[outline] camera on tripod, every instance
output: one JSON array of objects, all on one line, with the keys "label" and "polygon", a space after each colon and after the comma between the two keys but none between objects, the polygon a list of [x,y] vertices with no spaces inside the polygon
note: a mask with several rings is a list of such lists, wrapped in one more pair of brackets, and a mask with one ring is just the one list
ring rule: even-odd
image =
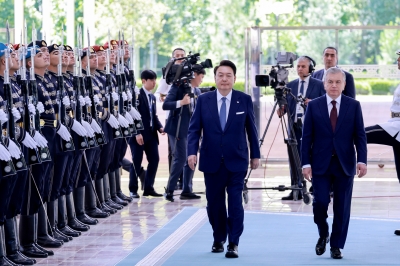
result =
[{"label": "camera on tripod", "polygon": [[269,75],[256,75],[255,79],[256,83],[256,86],[260,87],[264,87],[271,86],[271,88],[275,90],[275,97],[278,102],[280,106],[287,104],[285,96],[289,89],[285,86],[288,82],[288,78],[289,74],[288,68],[293,68],[293,63],[298,57],[297,55],[291,52],[278,52],[276,59],[277,63],[274,67],[273,65]]},{"label": "camera on tripod", "polygon": [[[175,58],[171,59],[169,63],[162,69],[163,76],[167,84],[169,85],[173,84],[179,86],[183,84],[185,89],[185,94],[189,94],[192,98],[191,88],[189,84],[190,80],[194,78],[194,72],[201,70],[205,68],[211,68],[213,67],[211,59],[207,59],[203,62],[197,63],[200,59],[200,54],[198,53],[193,54],[192,55],[190,51],[188,57],[179,58]],[[174,64],[178,60],[183,60],[181,64]]]}]

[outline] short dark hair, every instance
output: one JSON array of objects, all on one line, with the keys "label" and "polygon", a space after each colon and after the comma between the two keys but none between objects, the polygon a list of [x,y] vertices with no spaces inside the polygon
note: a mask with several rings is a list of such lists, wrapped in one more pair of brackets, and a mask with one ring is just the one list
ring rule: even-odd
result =
[{"label": "short dark hair", "polygon": [[141,72],[141,79],[147,80],[149,79],[153,80],[151,79],[157,79],[157,75],[154,71],[150,70],[145,70]]},{"label": "short dark hair", "polygon": [[193,72],[198,73],[196,74],[201,74],[206,75],[206,71],[205,70],[201,65],[197,64],[196,63],[193,67]]},{"label": "short dark hair", "polygon": [[234,63],[232,61],[228,60],[222,60],[214,69],[214,75],[216,75],[216,73],[219,67],[222,66],[227,66],[231,68],[232,68],[234,75],[236,75],[236,67]]},{"label": "short dark hair", "polygon": [[324,55],[326,50],[328,49],[332,49],[336,51],[336,55],[338,55],[338,51],[337,48],[336,48],[332,46],[330,46],[326,47],[323,51],[323,55]]},{"label": "short dark hair", "polygon": [[186,53],[184,49],[182,48],[178,48],[180,47],[176,48],[172,51],[172,57],[174,57],[174,52],[178,50],[182,51]]}]

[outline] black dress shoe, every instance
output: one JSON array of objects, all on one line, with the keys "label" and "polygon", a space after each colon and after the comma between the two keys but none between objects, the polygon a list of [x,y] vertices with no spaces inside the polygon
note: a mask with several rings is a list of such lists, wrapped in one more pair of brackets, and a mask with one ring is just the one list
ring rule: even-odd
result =
[{"label": "black dress shoe", "polygon": [[88,225],[95,225],[99,222],[98,221],[97,219],[94,219],[90,217],[85,213],[82,214],[78,216],[77,217],[78,220],[82,223]]},{"label": "black dress shoe", "polygon": [[133,198],[139,198],[141,197],[137,194],[139,193],[130,192],[130,197]]},{"label": "black dress shoe", "polygon": [[19,251],[18,250],[11,254],[7,254],[7,258],[12,262],[18,265],[33,265],[37,262],[35,261],[37,260],[29,258],[24,255]]},{"label": "black dress shoe", "polygon": [[400,235],[400,230],[395,230],[394,234],[396,235]]},{"label": "black dress shoe", "polygon": [[225,255],[226,258],[238,258],[238,246],[234,244],[229,244],[227,248],[227,251]]},{"label": "black dress shoe", "polygon": [[[281,198],[281,200],[294,200],[293,195],[293,190],[289,195]],[[299,190],[298,196],[298,200],[301,200],[303,198],[301,193],[300,192]]]},{"label": "black dress shoe", "polygon": [[28,257],[37,258],[46,258],[48,257],[48,253],[45,252],[40,249],[35,245],[32,243],[29,245],[25,246],[21,246],[21,253]]},{"label": "black dress shoe", "polygon": [[315,248],[316,253],[318,256],[323,255],[326,250],[326,244],[329,243],[329,235],[328,237],[322,238],[321,237],[319,238]]},{"label": "black dress shoe", "polygon": [[54,254],[55,253],[51,250],[46,249],[38,244],[36,243],[33,244],[33,245],[40,250],[45,253],[49,256],[53,256]]},{"label": "black dress shoe", "polygon": [[158,193],[157,192],[153,190],[154,191],[146,192],[146,190],[143,194],[143,196],[148,196],[159,197],[163,197],[163,195]]},{"label": "black dress shoe", "polygon": [[96,207],[94,208],[96,209],[88,210],[87,209],[86,213],[89,217],[94,218],[106,218],[110,216],[110,213],[108,212],[104,212],[103,210]]},{"label": "black dress shoe", "polygon": [[181,193],[180,198],[180,199],[184,200],[187,199],[185,200],[195,199],[199,199],[202,197],[193,193]]},{"label": "black dress shoe", "polygon": [[173,193],[171,192],[166,193],[164,195],[165,199],[171,202],[174,202]]},{"label": "black dress shoe", "polygon": [[331,258],[336,259],[342,259],[343,257],[339,248],[337,248],[331,247],[330,251],[331,255]]},{"label": "black dress shoe", "polygon": [[217,253],[222,253],[224,251],[224,247],[225,241],[221,241],[223,242],[214,242],[212,246],[212,251],[210,252]]},{"label": "black dress shoe", "polygon": [[128,204],[128,202],[120,198],[116,195],[110,199],[112,200],[112,201],[118,204],[123,206],[127,206]]},{"label": "black dress shoe", "polygon": [[91,228],[88,225],[84,224],[83,224],[76,218],[72,219],[71,218],[68,222],[68,226],[73,229],[77,231],[79,231],[84,232],[89,230]]},{"label": "black dress shoe", "polygon": [[121,192],[117,192],[117,196],[121,199],[125,201],[132,202],[132,198],[127,196]]}]

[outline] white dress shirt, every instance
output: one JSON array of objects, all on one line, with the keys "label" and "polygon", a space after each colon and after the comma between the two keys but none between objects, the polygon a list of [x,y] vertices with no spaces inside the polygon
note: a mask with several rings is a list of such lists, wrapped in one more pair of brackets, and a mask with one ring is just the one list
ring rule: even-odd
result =
[{"label": "white dress shirt", "polygon": [[[328,115],[330,118],[330,114],[333,107],[332,103],[330,103],[334,100],[327,94],[326,95],[327,102],[328,108]],[[336,101],[337,117],[339,117],[339,112],[340,108],[341,98],[342,94],[340,94],[338,98],[334,101]]]},{"label": "white dress shirt", "polygon": [[[299,77],[298,93],[297,96],[298,96],[302,95],[304,99],[309,85],[310,77],[311,76],[309,76],[304,79],[304,83],[303,87],[304,89],[303,94],[300,93],[301,83],[302,85],[302,81]],[[299,102],[298,102],[296,106],[296,112],[295,117],[298,117],[298,114],[301,113],[302,115],[302,119],[304,119],[304,110],[302,106],[301,106]],[[295,119],[295,124],[297,121],[297,119]]]},{"label": "white dress shirt", "polygon": [[[149,95],[153,94],[150,92],[152,91],[149,91],[144,88],[142,88],[146,95],[146,97],[148,104],[149,112],[151,107],[152,105],[152,103],[150,102]],[[151,116],[150,123],[151,128],[152,126],[152,118]],[[151,112],[150,113],[151,115]]]},{"label": "white dress shirt", "polygon": [[222,99],[224,97],[226,97],[225,103],[226,105],[226,121],[227,121],[229,114],[230,105],[231,101],[232,93],[232,89],[227,96],[225,96],[221,95],[217,88],[216,93],[217,91],[217,97],[218,111],[218,115],[220,114],[220,110],[223,102]]}]

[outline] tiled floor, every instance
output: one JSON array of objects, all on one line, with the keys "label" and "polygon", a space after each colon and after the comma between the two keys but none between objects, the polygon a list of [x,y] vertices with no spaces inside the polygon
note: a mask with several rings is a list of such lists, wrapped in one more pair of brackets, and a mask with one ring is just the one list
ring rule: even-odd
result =
[{"label": "tiled floor", "polygon": [[[102,219],[98,225],[92,226],[90,230],[74,240],[55,250],[55,255],[46,259],[38,259],[38,265],[114,265],[147,239],[185,207],[192,206],[203,208],[207,205],[204,194],[201,200],[180,200],[177,195],[173,203],[167,201],[162,198],[150,198],[142,197],[107,219]],[[367,176],[361,179],[355,178],[352,207],[352,216],[358,216],[391,219],[399,219],[399,229],[400,227],[400,187],[392,160],[393,156],[388,147],[373,145],[369,145],[369,163]],[[269,157],[267,155],[278,125],[278,119],[274,118],[262,150],[264,157],[273,158],[268,161],[267,168],[264,163],[260,168],[253,172],[250,178],[249,187],[272,187],[282,184],[289,185],[289,168],[285,161],[286,149],[279,131]],[[249,203],[245,205],[245,210],[253,210],[273,212],[291,212],[312,213],[312,205],[306,205],[301,201],[281,201],[280,198],[288,193],[274,190],[251,190],[249,194]],[[375,124],[379,121],[385,121],[390,98],[386,97],[379,101],[372,101],[368,99],[361,101],[364,112],[365,124],[370,125]],[[158,192],[162,192],[167,180],[168,175],[166,138],[161,135],[160,148],[160,163],[157,175],[155,187]],[[196,171],[194,179],[194,191],[199,192],[204,191],[204,183],[202,179],[202,173]],[[126,172],[124,172],[122,183],[126,194],[128,181]],[[266,116],[271,112],[270,104],[266,98],[264,105]],[[385,164],[384,168],[379,168],[376,161],[382,157]],[[165,121],[161,110],[160,115],[160,121]],[[261,126],[265,127],[266,121],[263,121]],[[394,234],[391,230],[388,234]]]}]

